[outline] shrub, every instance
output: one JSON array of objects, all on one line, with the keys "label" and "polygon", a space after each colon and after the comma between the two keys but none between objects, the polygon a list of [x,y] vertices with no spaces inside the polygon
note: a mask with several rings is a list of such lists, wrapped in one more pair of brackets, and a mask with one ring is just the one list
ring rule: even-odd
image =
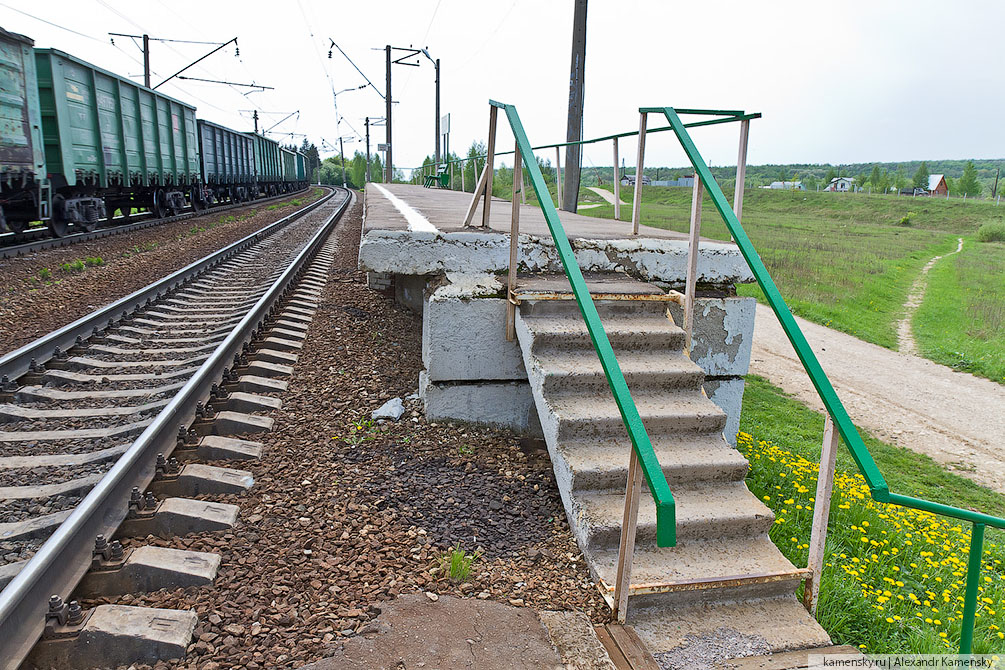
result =
[{"label": "shrub", "polygon": [[912,218],[916,215],[912,212],[909,212],[904,216],[899,219],[898,225],[905,226],[910,226],[912,223]]},{"label": "shrub", "polygon": [[982,242],[1001,242],[1005,241],[1005,222],[988,222],[981,225],[977,234],[978,240]]}]

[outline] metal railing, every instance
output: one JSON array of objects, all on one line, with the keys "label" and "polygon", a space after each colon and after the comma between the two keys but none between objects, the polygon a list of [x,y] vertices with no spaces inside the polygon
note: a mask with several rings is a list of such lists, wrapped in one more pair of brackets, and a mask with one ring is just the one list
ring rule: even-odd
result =
[{"label": "metal railing", "polygon": [[[846,444],[875,501],[907,507],[972,523],[972,528],[960,639],[960,654],[971,654],[985,527],[1005,529],[1005,519],[974,511],[890,492],[888,485],[864,442],[742,226],[738,212],[734,212],[686,129],[690,125],[682,122],[679,114],[696,114],[732,117],[724,120],[741,120],[743,112],[711,110],[676,109],[672,107],[644,107],[639,109],[641,133],[638,172],[642,169],[646,115],[652,113],[664,115],[696,171],[695,197],[693,201],[691,239],[697,240],[700,223],[701,190],[706,190],[775,314],[826,409],[827,417],[811,539],[810,558],[811,578],[804,590],[804,602],[811,611],[815,608],[820,579],[838,434]],[[641,188],[636,188],[633,218],[637,226]],[[689,266],[693,265],[698,245],[693,243],[689,251]],[[741,157],[745,148],[745,136],[741,141]]]},{"label": "metal railing", "polygon": [[512,289],[516,280],[522,174],[521,163],[526,163],[526,168],[574,296],[632,444],[630,456],[624,520],[621,537],[617,581],[615,589],[615,607],[620,621],[624,621],[626,611],[639,498],[643,478],[656,504],[656,533],[658,547],[676,546],[676,526],[675,503],[668,484],[613,350],[545,182],[515,106],[490,100],[489,141],[485,167],[479,180],[465,219],[465,226],[470,225],[480,199],[483,203],[482,226],[488,226],[491,199],[492,177],[498,110],[504,110],[515,140],[514,158],[516,165],[513,184],[510,259],[510,297],[506,331],[512,337],[515,319]]}]

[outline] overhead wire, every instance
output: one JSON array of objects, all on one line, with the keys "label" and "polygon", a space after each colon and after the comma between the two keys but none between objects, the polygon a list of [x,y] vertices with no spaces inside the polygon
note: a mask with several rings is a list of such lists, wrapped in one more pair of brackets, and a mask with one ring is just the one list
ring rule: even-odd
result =
[{"label": "overhead wire", "polygon": [[102,44],[106,43],[105,41],[92,36],[61,25],[43,18],[33,15],[18,8],[14,7],[0,1],[0,6],[6,7],[6,8],[23,15],[61,30],[72,33],[85,38]]}]

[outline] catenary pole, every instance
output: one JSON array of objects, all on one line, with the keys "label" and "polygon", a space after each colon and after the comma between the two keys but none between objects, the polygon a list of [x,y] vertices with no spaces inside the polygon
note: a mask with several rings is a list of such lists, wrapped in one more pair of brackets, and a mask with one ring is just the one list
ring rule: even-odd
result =
[{"label": "catenary pole", "polygon": [[[586,41],[587,0],[575,0],[568,111],[567,142],[578,142],[582,139],[584,94],[584,78]],[[567,147],[562,210],[576,213],[578,200],[581,162],[581,147],[577,143]]]}]

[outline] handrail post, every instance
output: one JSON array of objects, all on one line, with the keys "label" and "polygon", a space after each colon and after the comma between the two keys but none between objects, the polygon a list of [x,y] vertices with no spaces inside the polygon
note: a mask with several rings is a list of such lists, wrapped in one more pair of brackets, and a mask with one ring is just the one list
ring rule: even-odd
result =
[{"label": "handrail post", "polygon": [[812,572],[804,584],[803,603],[811,615],[815,616],[822,574],[835,467],[839,438],[831,417],[828,412],[825,416],[824,432],[814,505],[810,544],[807,566]]},{"label": "handrail post", "polygon": [[632,224],[633,229],[632,234],[637,235],[639,230],[640,218],[642,177],[644,161],[645,140],[647,120],[647,112],[640,112],[640,127],[638,139],[637,164],[633,197]]},{"label": "handrail post", "polygon": [[616,136],[613,141],[614,175],[614,217],[619,222],[621,214],[620,186],[619,163],[619,146],[618,139]]},{"label": "handrail post", "polygon": [[635,449],[630,449],[630,457],[626,487],[623,520],[620,539],[614,601],[614,608],[617,623],[626,623],[628,600],[630,594],[630,582],[633,560],[639,502],[643,477]]},{"label": "handrail post", "polygon": [[498,108],[490,106],[490,121],[487,150],[486,163],[487,177],[485,181],[485,188],[482,221],[482,228],[489,227],[490,206],[493,191],[494,159],[497,119]]},{"label": "handrail post", "polygon": [[515,295],[517,277],[520,203],[517,197],[518,192],[522,194],[523,190],[522,157],[517,144],[514,153],[514,169],[512,190],[510,248],[507,298],[506,339],[512,342],[515,338]]},{"label": "handrail post", "polygon": [[972,650],[973,632],[975,621],[977,598],[982,562],[985,524],[981,523],[974,523],[973,527],[968,560],[968,568],[963,612],[961,624],[960,645],[960,655],[969,655]]},{"label": "handrail post", "polygon": [[738,221],[742,222],[742,210],[745,187],[745,177],[750,123],[749,119],[745,119],[740,122],[740,133],[738,157],[733,209]]},{"label": "handrail post", "polygon": [[703,182],[696,175],[693,184],[693,188],[688,249],[688,260],[686,278],[683,324],[686,337],[685,344],[687,352],[691,352],[692,342],[696,284],[701,222],[702,202],[704,191]]},{"label": "handrail post", "polygon": [[556,169],[556,192],[557,200],[556,207],[560,207],[562,203],[562,184],[561,165],[560,158],[561,160],[560,147],[555,147],[556,157],[556,161],[555,165]]}]

